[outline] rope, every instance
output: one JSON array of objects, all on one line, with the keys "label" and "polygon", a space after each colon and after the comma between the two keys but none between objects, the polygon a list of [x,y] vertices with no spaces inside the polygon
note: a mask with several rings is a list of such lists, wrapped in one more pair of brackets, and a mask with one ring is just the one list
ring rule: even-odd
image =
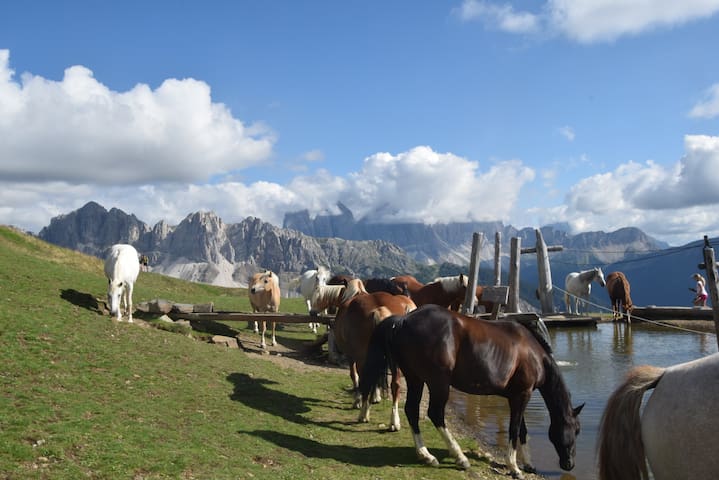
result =
[{"label": "rope", "polygon": [[[708,332],[695,330],[684,327],[644,318],[640,316],[633,315],[631,316],[645,322],[659,326],[692,333],[705,335],[707,334],[716,336],[716,332]],[[580,299],[590,305],[606,312],[612,312],[612,310],[602,305],[597,304],[588,300]],[[553,288],[571,297],[578,298],[577,296],[572,294],[553,284]]]}]

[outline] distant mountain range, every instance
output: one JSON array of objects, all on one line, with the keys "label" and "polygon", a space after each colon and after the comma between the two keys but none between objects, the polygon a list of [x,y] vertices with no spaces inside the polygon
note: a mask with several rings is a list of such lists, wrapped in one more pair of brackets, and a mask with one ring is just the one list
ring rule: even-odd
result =
[{"label": "distant mountain range", "polygon": [[[149,257],[153,271],[189,280],[228,286],[245,286],[249,275],[262,268],[269,268],[279,273],[286,288],[295,289],[298,273],[319,265],[327,265],[336,273],[348,273],[363,277],[384,277],[408,273],[428,282],[435,276],[467,271],[473,232],[483,232],[485,237],[479,283],[489,283],[492,277],[495,233],[500,232],[503,269],[506,273],[510,239],[517,236],[525,247],[535,247],[535,229],[518,229],[500,222],[474,222],[431,225],[417,224],[378,224],[365,219],[356,221],[350,210],[339,204],[340,214],[311,217],[307,211],[286,214],[282,229],[251,216],[236,224],[226,224],[212,212],[191,213],[175,227],[162,221],[151,227],[134,216],[116,208],[108,210],[93,201],[78,210],[56,217],[39,233],[39,237],[51,243],[101,257],[109,246],[115,243],[130,243]],[[607,274],[614,269],[624,271],[632,284],[632,295],[636,304],[687,305],[691,299],[689,277],[702,259],[701,242],[673,249],[635,228],[625,228],[612,232],[589,232],[572,235],[560,224],[540,229],[547,245],[562,245],[563,251],[550,254],[553,284],[562,289],[566,273],[601,266]],[[536,305],[537,269],[535,255],[523,255],[521,261],[522,298]],[[593,297],[595,302],[608,306],[608,295],[596,284]],[[555,292],[555,307],[564,310],[561,292]]]}]

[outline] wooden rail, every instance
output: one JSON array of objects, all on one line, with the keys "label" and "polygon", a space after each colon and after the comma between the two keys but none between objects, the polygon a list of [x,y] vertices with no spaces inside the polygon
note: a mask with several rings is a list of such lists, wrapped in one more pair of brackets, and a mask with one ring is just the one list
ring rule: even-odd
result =
[{"label": "wooden rail", "polygon": [[171,312],[167,315],[174,320],[215,321],[273,321],[279,323],[320,323],[330,325],[334,322],[334,316],[312,316],[305,314],[275,313],[225,312],[221,311],[215,312],[199,313],[177,312]]}]

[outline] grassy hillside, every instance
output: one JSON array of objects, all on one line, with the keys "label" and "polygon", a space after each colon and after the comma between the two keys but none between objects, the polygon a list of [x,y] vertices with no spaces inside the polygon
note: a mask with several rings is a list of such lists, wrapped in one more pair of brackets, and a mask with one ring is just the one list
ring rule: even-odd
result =
[{"label": "grassy hillside", "polygon": [[[428,422],[423,422],[426,442],[443,463],[436,469],[418,466],[405,418],[401,433],[385,433],[377,426],[389,418],[389,401],[373,408],[373,424],[355,424],[357,412],[350,409],[349,380],[344,370],[300,370],[284,368],[268,360],[157,329],[115,322],[98,310],[96,300],[105,298],[105,281],[100,260],[57,247],[0,226],[0,446],[0,478],[127,478],[138,479],[161,478],[233,479],[250,478],[368,478],[417,479],[496,478],[487,465],[470,453],[474,468],[467,473],[455,470],[441,439]],[[246,292],[184,282],[150,273],[141,273],[135,292],[135,302],[163,298],[185,303],[214,302],[219,310],[248,310]],[[305,325],[289,326],[279,332],[279,341],[311,340]],[[302,303],[283,300],[284,311],[302,311]],[[474,441],[464,441],[465,449],[473,449]]]}]

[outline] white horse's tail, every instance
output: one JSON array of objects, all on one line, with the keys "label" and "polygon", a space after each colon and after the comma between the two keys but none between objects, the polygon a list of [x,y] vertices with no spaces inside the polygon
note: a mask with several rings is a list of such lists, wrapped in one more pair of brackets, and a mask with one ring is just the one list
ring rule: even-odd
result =
[{"label": "white horse's tail", "polygon": [[599,473],[600,480],[648,480],[649,476],[641,434],[640,409],[645,392],[655,387],[665,372],[664,368],[649,366],[642,366],[632,369],[626,379],[614,392],[609,398],[601,421],[598,440],[599,449],[598,453]]}]

